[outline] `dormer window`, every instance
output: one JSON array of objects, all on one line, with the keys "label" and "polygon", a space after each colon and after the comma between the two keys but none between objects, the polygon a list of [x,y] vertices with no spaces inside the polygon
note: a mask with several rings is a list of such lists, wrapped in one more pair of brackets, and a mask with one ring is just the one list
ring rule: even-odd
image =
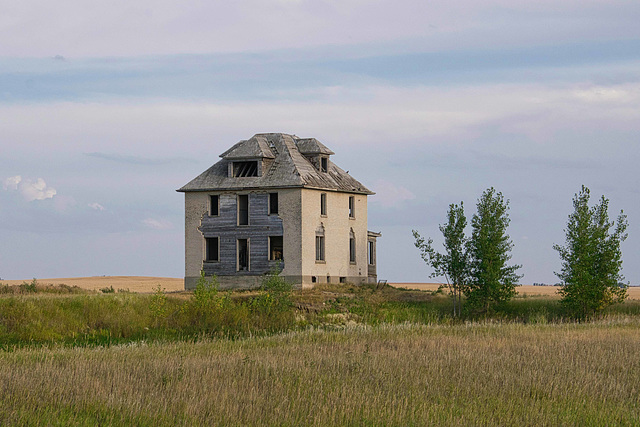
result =
[{"label": "dormer window", "polygon": [[233,177],[258,177],[258,161],[233,161]]},{"label": "dormer window", "polygon": [[328,158],[324,157],[321,157],[320,160],[320,171],[323,172],[327,172],[328,170]]}]

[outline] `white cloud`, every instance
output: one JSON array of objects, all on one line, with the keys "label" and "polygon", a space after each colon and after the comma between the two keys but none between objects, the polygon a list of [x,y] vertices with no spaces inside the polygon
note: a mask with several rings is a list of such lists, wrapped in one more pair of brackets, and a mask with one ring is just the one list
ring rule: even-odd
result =
[{"label": "white cloud", "polygon": [[38,178],[34,181],[30,179],[22,179],[20,175],[4,179],[3,187],[5,190],[14,191],[19,191],[27,201],[42,200],[53,198],[58,193],[54,188],[47,186],[46,182],[41,178]]},{"label": "white cloud", "polygon": [[398,207],[401,202],[415,199],[416,197],[414,193],[402,186],[393,183],[387,180],[380,179],[376,181],[372,188],[377,194],[371,198],[371,203],[378,203],[384,207]]},{"label": "white cloud", "polygon": [[105,209],[105,207],[100,204],[96,202],[88,204],[89,207],[95,210],[104,211]]},{"label": "white cloud", "polygon": [[147,227],[152,229],[161,230],[167,230],[173,228],[173,224],[170,221],[163,219],[146,218],[141,222]]}]

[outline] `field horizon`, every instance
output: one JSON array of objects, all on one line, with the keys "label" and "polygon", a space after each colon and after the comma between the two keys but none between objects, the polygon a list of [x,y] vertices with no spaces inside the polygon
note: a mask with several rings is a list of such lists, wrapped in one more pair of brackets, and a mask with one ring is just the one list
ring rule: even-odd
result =
[{"label": "field horizon", "polygon": [[[159,285],[166,292],[179,292],[184,291],[184,283],[183,278],[144,276],[89,276],[87,277],[47,278],[40,279],[36,278],[37,282],[42,285],[54,285],[63,284],[89,290],[97,291],[104,288],[112,287],[116,290],[120,289],[138,293],[152,293]],[[524,284],[517,287],[518,296],[545,296],[550,297],[554,296],[559,288],[555,286],[537,286]],[[443,284],[432,282],[389,282],[389,286],[414,290],[435,291]],[[628,288],[628,299],[640,300],[640,286],[633,286]],[[20,280],[0,280],[0,283],[12,286],[20,285],[24,282],[30,283],[34,278]]]}]

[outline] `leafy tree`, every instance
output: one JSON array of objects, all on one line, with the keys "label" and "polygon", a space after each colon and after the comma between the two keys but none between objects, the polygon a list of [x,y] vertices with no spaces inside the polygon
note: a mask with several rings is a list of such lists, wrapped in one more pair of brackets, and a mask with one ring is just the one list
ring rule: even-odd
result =
[{"label": "leafy tree", "polygon": [[472,218],[472,235],[467,244],[470,261],[470,271],[471,279],[466,293],[467,297],[467,302],[474,310],[486,312],[493,310],[496,306],[507,301],[516,294],[515,288],[520,277],[516,272],[520,265],[506,265],[512,257],[511,252],[513,245],[507,232],[507,228],[510,222],[508,215],[509,201],[504,199],[503,195],[492,187],[486,190],[478,201],[477,206],[477,212]]},{"label": "leafy tree", "polygon": [[[621,275],[622,261],[621,242],[627,239],[626,230],[628,226],[626,215],[621,211],[616,222],[609,222],[608,207],[609,200],[602,196],[599,204],[589,208],[590,190],[583,185],[581,191],[575,195],[573,200],[574,212],[570,214],[565,232],[566,236],[565,246],[554,245],[554,249],[559,252],[562,263],[561,273],[556,273],[564,285],[559,291],[562,303],[572,315],[583,318],[595,314],[611,304],[623,302],[627,294],[627,286],[619,284],[625,278]],[[612,235],[609,231],[614,227]]]},{"label": "leafy tree", "polygon": [[430,237],[426,242],[416,230],[412,230],[415,241],[415,246],[420,250],[422,259],[435,270],[429,277],[445,277],[453,302],[453,316],[460,316],[462,307],[462,296],[466,289],[469,275],[469,268],[468,257],[465,246],[467,241],[464,232],[467,223],[462,201],[459,206],[452,203],[449,207],[447,224],[438,226],[444,237],[445,254],[439,253],[433,247],[433,241]]}]

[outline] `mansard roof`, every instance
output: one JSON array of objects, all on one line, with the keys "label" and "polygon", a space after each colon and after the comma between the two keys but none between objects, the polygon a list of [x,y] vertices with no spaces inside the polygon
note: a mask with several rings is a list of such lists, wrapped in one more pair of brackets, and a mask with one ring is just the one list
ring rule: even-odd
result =
[{"label": "mansard roof", "polygon": [[[222,159],[177,191],[181,192],[253,189],[272,189],[294,187],[310,188],[364,194],[375,194],[332,162],[329,162],[327,173],[319,171],[304,154],[335,154],[314,138],[302,139],[292,135],[280,133],[255,134],[250,140],[240,141],[221,155]],[[265,169],[260,177],[228,177],[229,163],[235,160],[261,159],[265,159]]]}]

